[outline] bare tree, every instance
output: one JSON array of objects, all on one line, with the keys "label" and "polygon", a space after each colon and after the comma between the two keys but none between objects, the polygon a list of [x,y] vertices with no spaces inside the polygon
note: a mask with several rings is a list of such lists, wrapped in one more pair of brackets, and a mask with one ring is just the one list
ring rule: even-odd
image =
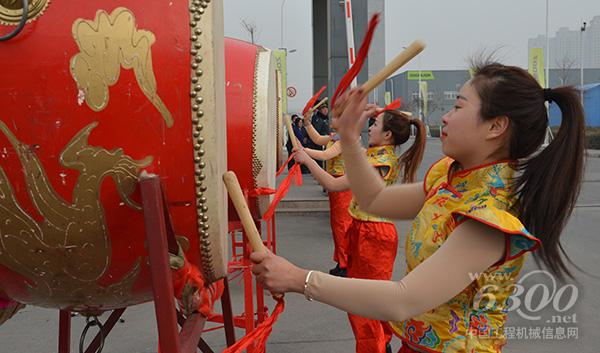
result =
[{"label": "bare tree", "polygon": [[412,98],[405,104],[403,104],[403,110],[414,112],[418,112],[420,107],[423,114],[423,119],[425,124],[429,124],[430,117],[437,111],[443,110],[444,98],[444,94],[440,88],[436,87],[429,91],[428,90],[427,105],[427,114],[425,114],[424,107],[424,99],[420,98],[417,94],[413,94]]},{"label": "bare tree", "polygon": [[[570,71],[575,64],[575,60],[571,58],[567,53],[560,58],[555,61],[558,72],[558,76],[560,80],[560,86],[563,86],[567,84]],[[548,79],[550,78],[545,78]]]},{"label": "bare tree", "polygon": [[258,37],[259,31],[257,25],[253,22],[247,22],[246,20],[242,20],[241,24],[244,29],[249,33],[251,42],[253,44],[255,44],[255,39],[259,38]]}]

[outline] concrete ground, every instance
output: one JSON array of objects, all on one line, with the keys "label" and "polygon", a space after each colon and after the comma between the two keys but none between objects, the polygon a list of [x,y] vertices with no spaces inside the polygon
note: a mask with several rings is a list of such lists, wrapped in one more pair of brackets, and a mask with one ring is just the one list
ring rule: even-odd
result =
[{"label": "concrete ground", "polygon": [[[511,338],[503,352],[557,353],[574,352],[598,353],[600,348],[600,301],[597,297],[600,292],[600,279],[576,271],[576,282],[571,281],[571,287],[561,283],[553,284],[552,278],[540,272],[531,257],[522,275],[522,292],[515,298],[520,304],[509,316],[507,332]],[[354,341],[345,313],[317,302],[307,302],[303,296],[288,294],[286,298],[286,308],[273,329],[267,348],[268,352],[354,352]],[[300,266],[325,271],[332,267],[332,245],[328,214],[323,212],[279,212],[277,216],[278,253]],[[576,264],[591,275],[597,276],[600,271],[598,236],[600,213],[600,158],[592,158],[588,160],[585,180],[578,205],[562,237],[567,252]],[[57,345],[58,311],[27,307],[0,328],[0,353],[55,352]],[[148,303],[127,309],[123,317],[125,322],[118,323],[106,342],[104,352],[157,352],[157,339],[153,305]],[[302,188],[292,189],[286,198],[287,202],[304,199],[325,200],[320,188],[310,176],[305,176]],[[405,269],[403,244],[410,222],[398,222],[397,226],[400,238],[394,278],[400,279]],[[430,139],[420,176],[441,155],[439,140]],[[205,333],[204,338],[215,351],[221,351],[225,347],[223,330]],[[232,281],[233,310],[237,315],[243,311],[242,285]],[[85,323],[84,318],[77,316],[73,318],[72,351],[77,352],[79,337]],[[399,349],[400,344],[396,338],[392,342],[394,352]],[[271,311],[275,303],[268,298],[267,303]],[[238,339],[244,333],[237,330]],[[549,302],[545,307],[540,302]]]}]

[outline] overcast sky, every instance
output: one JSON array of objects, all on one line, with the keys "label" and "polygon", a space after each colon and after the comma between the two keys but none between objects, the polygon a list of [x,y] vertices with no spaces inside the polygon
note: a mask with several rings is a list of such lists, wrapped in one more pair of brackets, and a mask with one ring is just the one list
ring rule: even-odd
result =
[{"label": "overcast sky", "polygon": [[[453,1],[435,0],[385,0],[386,61],[390,60],[401,51],[403,46],[415,39],[423,39],[428,46],[424,52],[401,70],[416,69],[465,69],[467,57],[481,49],[499,49],[502,62],[527,67],[527,39],[545,33],[545,0],[457,0]],[[266,47],[275,49],[281,47],[281,3],[285,1],[283,9],[283,46],[298,51],[288,55],[288,86],[296,86],[299,95],[289,100],[289,110],[293,111],[301,108],[312,94],[312,26],[311,22],[312,0],[224,0],[225,18],[225,35],[250,41],[248,33],[241,25],[242,20],[255,24],[258,29],[257,43]],[[560,26],[579,30],[582,21],[589,21],[594,15],[600,15],[600,0],[549,0],[550,5],[549,28],[551,37]]]}]

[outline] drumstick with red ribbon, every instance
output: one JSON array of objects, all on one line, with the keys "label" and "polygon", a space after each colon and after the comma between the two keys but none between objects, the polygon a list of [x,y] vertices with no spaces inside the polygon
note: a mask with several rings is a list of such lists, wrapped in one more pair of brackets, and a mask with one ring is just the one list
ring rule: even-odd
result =
[{"label": "drumstick with red ribbon", "polygon": [[[375,13],[370,20],[367,32],[360,48],[355,62],[341,80],[331,100],[333,113],[339,116],[344,110],[345,106],[336,106],[336,100],[346,91],[353,79],[357,76],[361,69],[367,56],[372,38],[376,27],[379,22],[380,13]],[[425,49],[425,45],[422,41],[418,40],[412,43],[381,70],[366,82],[362,87],[363,92],[367,94],[393,74],[397,70]]]},{"label": "drumstick with red ribbon", "polygon": [[[419,54],[425,49],[425,45],[421,40],[416,40],[397,56],[381,70],[362,85],[363,94],[367,94],[383,82],[397,70]],[[339,116],[345,107],[337,105],[333,107],[334,114]]]},{"label": "drumstick with red ribbon", "polygon": [[323,99],[317,104],[308,111],[308,114],[309,116],[313,114],[312,113],[318,109],[328,101],[328,98],[326,97]]},{"label": "drumstick with red ribbon", "polygon": [[327,86],[324,86],[318,91],[311,97],[305,106],[302,112],[303,116],[304,115],[309,111],[316,101],[321,94],[325,91],[326,87]]},{"label": "drumstick with red ribbon", "polygon": [[267,250],[263,243],[245,200],[239,183],[235,173],[231,171],[227,171],[222,177],[229,195],[240,219],[245,232],[253,251],[258,252],[266,252]]},{"label": "drumstick with red ribbon", "polygon": [[294,150],[298,149],[303,146],[301,144],[298,140],[295,134],[291,124],[291,120],[289,116],[287,114],[284,118],[284,122],[285,122],[289,137],[292,143]]},{"label": "drumstick with red ribbon", "polygon": [[[263,243],[245,200],[243,193],[235,173],[231,171],[227,171],[223,176],[223,180],[229,195],[241,221],[246,235],[254,252],[267,252],[268,250]],[[239,353],[255,341],[257,351],[263,352],[268,337],[276,320],[284,309],[283,293],[271,293],[277,304],[270,316],[264,321],[253,331],[245,336],[232,346],[224,350],[224,353]]]},{"label": "drumstick with red ribbon", "polygon": [[[239,217],[247,237],[254,252],[267,252],[267,249],[264,245],[246,202],[241,188],[239,182],[235,173],[231,171],[227,171],[223,176],[223,179],[230,198]],[[283,294],[272,294],[276,297],[281,297]]]}]

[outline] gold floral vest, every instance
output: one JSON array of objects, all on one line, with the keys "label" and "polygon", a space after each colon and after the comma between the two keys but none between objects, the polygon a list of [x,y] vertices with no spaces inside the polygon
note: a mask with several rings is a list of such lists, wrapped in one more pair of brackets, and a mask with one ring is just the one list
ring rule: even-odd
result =
[{"label": "gold floral vest", "polygon": [[[344,166],[344,161],[341,154],[327,161],[326,162],[326,171],[331,175],[336,177],[343,176],[345,171]],[[330,148],[333,144],[339,140],[339,136],[332,134],[329,142],[327,143],[326,148]]]},{"label": "gold floral vest", "polygon": [[424,188],[427,196],[423,208],[415,219],[405,244],[407,264],[407,273],[411,271],[435,252],[458,225],[465,220],[472,219],[498,229],[506,234],[506,253],[504,259],[481,274],[472,274],[473,280],[469,286],[449,301],[427,312],[402,322],[390,322],[392,328],[399,337],[410,345],[424,352],[469,353],[499,353],[506,342],[503,332],[507,317],[510,296],[525,261],[525,252],[537,250],[541,242],[528,232],[511,209],[515,201],[511,193],[509,182],[515,173],[510,161],[501,161],[451,173],[454,163],[451,158],[443,158],[432,166],[425,177]]},{"label": "gold floral vest", "polygon": [[[393,185],[397,180],[400,172],[399,159],[395,152],[395,146],[391,145],[386,145],[384,146],[370,147],[367,151],[367,156],[370,163],[377,168],[383,168],[386,173],[383,178],[386,185]],[[360,209],[354,197],[353,198],[349,207],[349,212],[352,217],[361,221],[378,222],[384,222],[393,223],[392,221],[386,218],[375,216],[367,213],[361,210]]]}]

